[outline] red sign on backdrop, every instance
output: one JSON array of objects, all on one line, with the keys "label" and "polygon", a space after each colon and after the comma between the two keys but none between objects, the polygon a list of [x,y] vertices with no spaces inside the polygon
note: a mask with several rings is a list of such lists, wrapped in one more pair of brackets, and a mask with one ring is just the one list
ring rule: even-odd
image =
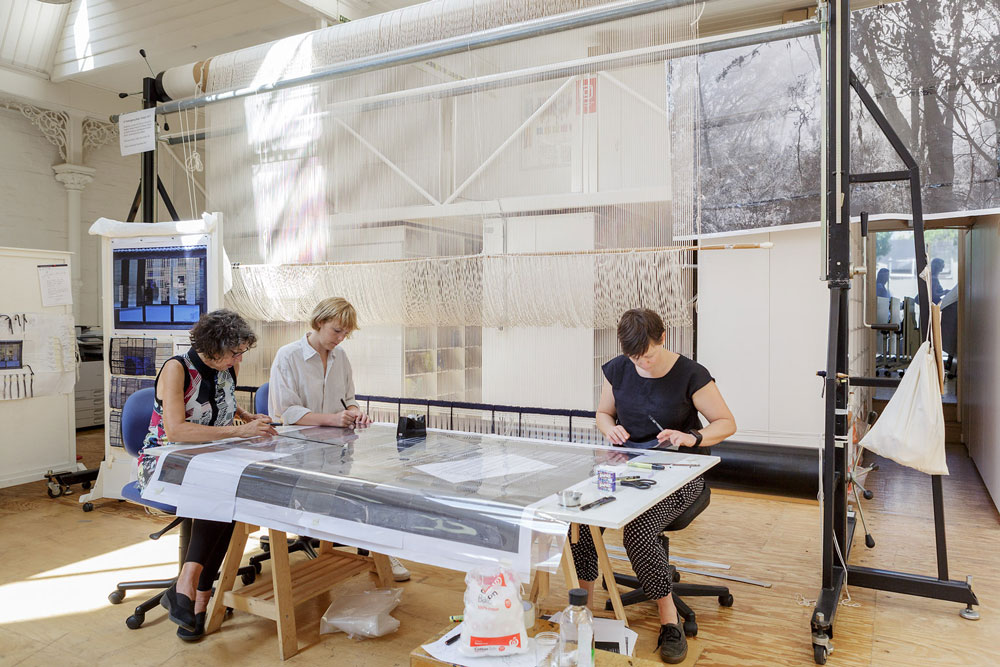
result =
[{"label": "red sign on backdrop", "polygon": [[577,112],[587,114],[596,112],[597,81],[596,77],[588,77],[577,81],[576,87],[577,97]]}]

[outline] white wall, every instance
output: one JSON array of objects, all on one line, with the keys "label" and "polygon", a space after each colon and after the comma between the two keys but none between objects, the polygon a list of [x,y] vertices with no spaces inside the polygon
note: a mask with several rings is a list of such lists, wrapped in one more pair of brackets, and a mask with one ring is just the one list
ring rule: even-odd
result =
[{"label": "white wall", "polygon": [[824,430],[824,404],[816,371],[826,367],[825,353],[828,334],[829,290],[819,279],[820,229],[816,226],[729,237],[724,242],[753,243],[771,241],[775,246],[770,250],[712,251],[700,252],[698,278],[698,360],[711,371],[740,428],[734,439],[765,443],[820,447]]},{"label": "white wall", "polygon": [[[18,112],[0,110],[0,199],[4,205],[0,217],[0,246],[67,251],[67,195],[65,187],[55,179],[52,167],[64,162],[56,146],[50,143],[33,124]],[[84,165],[95,169],[94,179],[83,191],[81,205],[81,224],[78,231],[81,237],[79,264],[82,283],[78,324],[100,325],[99,242],[87,234],[90,224],[100,216],[123,220],[127,215],[139,181],[140,156],[121,157],[117,140],[96,150],[84,153]],[[190,216],[184,174],[169,157],[161,152],[159,159],[160,176],[182,219]],[[158,215],[160,220],[169,220],[169,215],[161,203]],[[204,203],[199,194],[198,203]]]},{"label": "white wall", "polygon": [[[587,408],[593,404],[594,367],[594,329],[555,327],[508,327],[501,329],[484,327],[482,343],[482,399],[484,403],[576,409]],[[484,253],[512,253],[587,250],[594,247],[594,213],[512,217],[492,225],[484,225]],[[483,289],[504,289],[500,285],[486,284]],[[593,276],[580,276],[580,280],[594,280]]]},{"label": "white wall", "polygon": [[964,298],[966,299],[958,359],[963,377],[963,438],[986,486],[996,506],[1000,507],[1000,397],[1000,297],[1000,214],[979,218],[966,236],[966,269]]}]

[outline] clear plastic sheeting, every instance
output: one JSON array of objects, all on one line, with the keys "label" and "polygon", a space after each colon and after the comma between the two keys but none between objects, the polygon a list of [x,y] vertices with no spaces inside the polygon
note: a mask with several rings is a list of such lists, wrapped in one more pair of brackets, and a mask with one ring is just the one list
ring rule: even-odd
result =
[{"label": "clear plastic sheeting", "polygon": [[344,543],[439,566],[466,571],[485,562],[509,561],[524,578],[535,567],[553,572],[559,564],[569,525],[535,509],[557,492],[590,479],[596,466],[607,458],[608,447],[430,430],[426,437],[397,440],[393,425],[379,424],[358,432],[330,427],[288,428],[277,437],[223,441],[201,445],[174,445],[146,450],[160,459],[143,497],[175,505],[179,515],[218,520],[236,520]]}]

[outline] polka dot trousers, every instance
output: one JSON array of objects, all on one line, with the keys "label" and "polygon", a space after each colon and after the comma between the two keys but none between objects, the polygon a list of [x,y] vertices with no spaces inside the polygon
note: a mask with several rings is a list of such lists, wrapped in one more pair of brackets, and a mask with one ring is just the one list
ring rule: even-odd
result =
[{"label": "polka dot trousers", "polygon": [[[623,530],[623,544],[636,576],[648,598],[653,600],[669,596],[672,589],[672,582],[668,572],[668,545],[666,539],[660,541],[660,533],[699,497],[705,486],[704,479],[699,477],[658,503],[625,526]],[[581,526],[578,543],[571,545],[578,578],[585,581],[594,581],[598,575],[598,560],[591,533],[585,526]]]}]

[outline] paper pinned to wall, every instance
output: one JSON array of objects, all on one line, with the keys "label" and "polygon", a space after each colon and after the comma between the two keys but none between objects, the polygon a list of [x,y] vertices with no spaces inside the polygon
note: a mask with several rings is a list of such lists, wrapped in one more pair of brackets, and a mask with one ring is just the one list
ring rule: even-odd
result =
[{"label": "paper pinned to wall", "polygon": [[72,315],[47,313],[0,313],[0,338],[5,339],[7,349],[16,349],[19,354],[17,360],[8,359],[0,371],[0,400],[16,400],[48,395],[73,393],[76,374],[76,342]]},{"label": "paper pinned to wall", "polygon": [[42,307],[49,307],[67,305],[72,305],[72,288],[70,268],[68,264],[58,264],[54,265],[37,265],[41,293]]}]

